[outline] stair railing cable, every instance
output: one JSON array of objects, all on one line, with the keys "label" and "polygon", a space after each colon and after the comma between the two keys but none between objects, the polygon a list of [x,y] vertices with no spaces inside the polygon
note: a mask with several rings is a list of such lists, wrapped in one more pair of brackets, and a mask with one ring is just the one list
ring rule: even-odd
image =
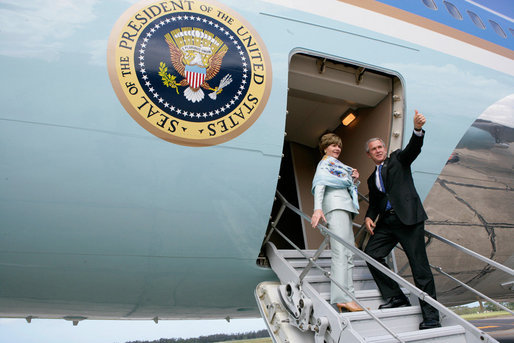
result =
[{"label": "stair railing cable", "polygon": [[[325,241],[329,236],[333,238],[355,254],[357,255],[405,288],[409,290],[412,294],[439,310],[440,313],[452,318],[465,328],[479,337],[483,340],[484,333],[468,322],[457,315],[424,292],[375,260],[356,247],[351,243],[346,241],[333,233],[326,227],[319,223],[317,227],[325,238],[322,244],[324,249]],[[278,233],[292,246],[304,256],[307,260],[313,259],[312,265],[326,274],[326,272],[312,257],[307,255],[288,238],[281,232],[277,228],[277,224],[286,207],[294,212],[304,219],[310,222],[311,218],[307,215],[291,204],[277,191],[277,195],[282,204],[281,208],[274,222],[271,223],[272,228],[267,237],[268,240],[274,230]],[[341,285],[334,281],[335,284],[346,293],[378,323],[398,341],[404,342],[394,333],[377,317],[365,307],[361,305],[359,301],[345,290]],[[327,272],[326,276],[332,280]]]},{"label": "stair railing cable", "polygon": [[511,275],[514,276],[514,270],[495,261],[481,255],[473,251],[451,241],[445,238],[431,232],[425,230],[425,234],[427,237],[431,237],[436,239],[461,251],[486,263]]},{"label": "stair railing cable", "polygon": [[[470,256],[480,260],[485,263],[507,273],[512,276],[514,276],[514,270],[495,261],[481,255],[469,249],[457,244],[429,231],[425,230],[425,236],[429,237],[425,245],[428,246],[432,242],[432,238],[434,238],[452,247],[453,247]],[[445,272],[442,267],[430,265],[430,267],[442,275],[452,280],[481,298],[508,312],[514,316],[514,312],[501,304],[456,278]],[[407,263],[397,272],[400,274],[408,267],[408,263]],[[404,250],[400,247],[396,247],[402,251]]]},{"label": "stair railing cable", "polygon": [[[514,276],[514,270],[497,262],[479,254],[469,249],[462,246],[443,237],[429,231],[425,229],[425,235],[428,239],[427,245],[428,243],[429,245],[433,237],[439,241],[459,250],[462,252],[482,261],[513,276]],[[354,225],[360,228],[356,235],[356,239],[361,234],[366,232],[364,223],[360,226],[354,222]],[[365,202],[369,203],[369,199],[364,195],[359,192],[358,194],[360,199],[364,200]]]},{"label": "stair railing cable", "polygon": [[[375,315],[362,304],[354,295],[350,293],[337,281],[331,278],[330,273],[328,272],[320,265],[316,261],[323,251],[328,243],[331,235],[340,242],[342,241],[345,246],[350,245],[348,243],[338,236],[331,234],[327,228],[320,224],[318,226],[323,236],[325,237],[322,243],[313,256],[308,255],[277,228],[278,221],[283,213],[283,211],[279,210],[279,214],[272,223],[272,230],[278,233],[288,243],[304,257],[310,262],[298,278],[301,285],[304,278],[310,269],[314,267],[322,272],[324,276],[336,284],[337,287],[339,288],[354,301],[391,335],[399,342],[406,343],[397,334],[392,331]],[[285,207],[288,208],[305,219],[310,221],[310,217],[308,216],[292,205],[277,191],[277,194],[282,204],[281,210]],[[379,264],[384,270],[388,269]],[[361,251],[355,248],[357,251]]]},{"label": "stair railing cable", "polygon": [[[431,243],[434,238],[464,253],[482,261],[489,265],[507,273],[512,276],[514,276],[514,270],[495,261],[479,254],[473,251],[425,229],[425,236],[429,239],[426,243],[427,247]],[[443,267],[430,265],[431,269],[432,268],[442,275],[456,282],[463,287],[480,297],[486,300],[508,312],[514,315],[513,311],[502,305],[498,302],[492,299],[461,281],[445,272],[442,268]],[[365,231],[365,226],[363,222],[356,236],[356,238]],[[399,271],[395,270],[399,275],[407,268],[408,264],[406,263]],[[369,199],[360,193],[359,194],[360,198],[369,203]],[[401,250],[404,250],[400,247],[397,247]]]},{"label": "stair railing cable", "polygon": [[[484,299],[498,307],[508,312],[512,315],[514,315],[514,311],[511,310],[500,303],[496,301],[475,289],[458,279],[445,272],[442,267],[438,266],[434,266],[430,264],[430,267],[442,275],[452,280],[476,295],[481,298]],[[507,272],[512,275],[512,274],[504,269],[511,269],[502,265],[501,266],[505,268],[499,268],[500,269]],[[428,231],[425,231],[427,236],[433,234]],[[402,271],[407,268],[407,263],[402,269]],[[482,256],[482,257],[484,258],[480,260],[488,259]],[[496,264],[497,262],[490,260]],[[463,249],[470,250],[465,248]],[[472,252],[475,254],[477,253]]]},{"label": "stair railing cable", "polygon": [[441,267],[435,266],[430,265],[430,267],[447,277],[458,283],[463,287],[467,289],[482,298],[485,299],[490,302],[508,312],[512,315],[514,315],[514,312],[508,308],[502,305],[498,302],[490,298],[482,293],[478,291],[461,281],[457,279],[445,272],[444,271]]}]

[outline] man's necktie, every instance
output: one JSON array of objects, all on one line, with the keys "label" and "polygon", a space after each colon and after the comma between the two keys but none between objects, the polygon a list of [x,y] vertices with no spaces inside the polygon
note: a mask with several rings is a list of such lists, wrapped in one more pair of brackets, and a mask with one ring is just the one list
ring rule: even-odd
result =
[{"label": "man's necktie", "polygon": [[[381,173],[383,165],[379,165],[378,168],[377,172],[378,172],[380,184],[383,193],[384,192],[385,194],[385,188]],[[386,206],[386,211],[390,210],[392,207],[388,199]]]}]

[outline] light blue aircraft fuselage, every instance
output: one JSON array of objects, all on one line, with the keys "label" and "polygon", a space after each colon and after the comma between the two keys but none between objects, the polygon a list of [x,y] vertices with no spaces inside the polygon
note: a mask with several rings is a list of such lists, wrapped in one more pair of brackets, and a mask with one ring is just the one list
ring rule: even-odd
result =
[{"label": "light blue aircraft fuselage", "polygon": [[[223,0],[222,14],[197,11],[201,15],[209,16],[230,28],[230,15],[241,17],[246,28],[262,41],[263,51],[270,57],[266,85],[271,93],[258,104],[260,115],[243,130],[214,144],[161,138],[133,119],[112,83],[125,84],[108,73],[108,68],[120,67],[111,50],[122,48],[109,38],[117,21],[132,7],[125,1],[78,3],[72,7],[59,3],[38,4],[32,3],[0,5],[1,31],[0,61],[2,68],[0,134],[0,317],[90,318],[205,318],[246,317],[259,315],[252,294],[258,282],[276,278],[271,270],[255,264],[269,223],[280,173],[287,119],[290,64],[293,55],[304,54],[360,66],[395,77],[402,82],[404,103],[400,146],[409,140],[415,108],[423,112],[427,118],[425,145],[421,156],[412,167],[420,197],[428,199],[453,151],[478,118],[492,106],[514,95],[514,68],[511,31],[507,28],[508,43],[481,44],[488,40],[464,32],[469,43],[438,33],[430,37],[428,24],[445,25],[413,9],[398,10],[425,19],[418,41],[414,42],[406,32],[391,33],[392,27],[375,28],[391,22],[413,25],[380,12],[387,1],[360,7],[351,1],[313,3],[313,11],[304,11],[305,3]],[[504,240],[495,242],[501,262],[512,261],[512,217],[505,214],[512,203],[512,175],[506,175],[507,203],[498,207],[505,231],[495,233]],[[374,15],[360,18],[360,24],[344,20],[347,7]],[[458,53],[459,47],[447,46],[450,39],[477,53],[467,58]],[[219,133],[232,122],[220,119],[209,127]],[[512,164],[512,141],[504,142],[505,160]],[[513,130],[513,108],[500,127]],[[196,105],[181,96],[187,86],[176,86],[181,103]],[[210,84],[213,90],[225,73],[223,68]],[[148,15],[148,23],[138,22],[143,31],[156,16]],[[221,97],[231,90],[228,85],[217,96]],[[185,6],[203,3],[174,1]],[[240,30],[241,45],[249,45]],[[142,73],[134,63],[133,75]],[[167,67],[171,74],[173,64],[168,58]],[[212,91],[204,90],[204,103]],[[146,91],[142,83],[138,95]],[[449,33],[458,30],[447,25]],[[177,82],[183,79],[176,71]],[[454,3],[471,6],[463,1]]]}]

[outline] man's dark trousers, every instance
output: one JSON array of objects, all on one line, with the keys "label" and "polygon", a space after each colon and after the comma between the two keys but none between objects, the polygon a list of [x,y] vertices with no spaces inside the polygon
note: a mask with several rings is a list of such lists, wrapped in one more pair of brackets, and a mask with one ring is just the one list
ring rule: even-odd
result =
[{"label": "man's dark trousers", "polygon": [[[387,267],[385,259],[392,249],[399,243],[400,243],[406,254],[412,271],[415,285],[431,297],[436,299],[435,283],[430,269],[425,247],[424,234],[424,221],[413,225],[404,225],[398,218],[396,214],[384,213],[382,218],[378,221],[373,236],[371,236],[365,250],[366,253]],[[368,264],[369,269],[373,276],[383,297],[388,298],[395,296],[400,296],[403,294],[397,283],[381,272],[372,266]],[[420,303],[424,320],[439,320],[439,314],[437,310],[426,302],[420,300]]]}]

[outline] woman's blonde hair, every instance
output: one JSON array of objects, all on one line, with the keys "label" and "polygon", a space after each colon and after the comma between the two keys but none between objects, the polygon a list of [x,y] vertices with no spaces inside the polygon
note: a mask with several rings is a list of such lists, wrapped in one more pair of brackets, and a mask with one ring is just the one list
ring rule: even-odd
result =
[{"label": "woman's blonde hair", "polygon": [[333,133],[328,133],[321,136],[319,143],[319,150],[322,155],[326,152],[323,151],[329,146],[333,144],[335,144],[342,148],[342,142],[341,138],[337,135]]}]

